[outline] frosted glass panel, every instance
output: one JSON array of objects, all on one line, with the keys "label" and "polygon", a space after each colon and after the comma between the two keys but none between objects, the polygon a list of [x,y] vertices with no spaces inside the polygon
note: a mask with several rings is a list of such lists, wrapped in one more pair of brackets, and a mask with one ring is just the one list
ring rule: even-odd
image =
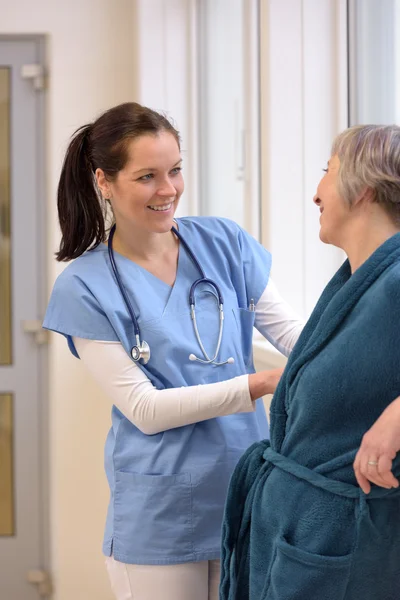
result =
[{"label": "frosted glass panel", "polygon": [[8,394],[0,394],[0,536],[9,536],[14,535],[14,510],[13,477],[13,452],[12,452],[13,438],[12,396]]}]

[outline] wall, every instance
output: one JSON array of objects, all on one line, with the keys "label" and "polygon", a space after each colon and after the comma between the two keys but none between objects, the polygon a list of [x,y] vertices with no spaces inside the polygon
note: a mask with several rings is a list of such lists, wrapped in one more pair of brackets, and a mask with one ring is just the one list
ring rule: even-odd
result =
[{"label": "wall", "polygon": [[[61,0],[17,0],[2,3],[0,33],[37,33],[46,35],[49,78],[46,114],[47,119],[46,144],[47,148],[48,208],[47,214],[48,256],[48,281],[49,291],[61,267],[53,259],[59,236],[56,220],[55,195],[60,166],[67,139],[77,127],[111,105],[134,99],[135,69],[133,35],[133,4],[131,0],[71,0],[67,3]],[[57,336],[52,336],[49,351],[50,491],[49,505],[50,515],[50,553],[56,600],[111,600],[112,596],[103,564],[101,541],[108,498],[108,491],[103,471],[103,445],[109,422],[108,402],[91,383],[81,368],[79,362],[70,356],[64,340]]]}]

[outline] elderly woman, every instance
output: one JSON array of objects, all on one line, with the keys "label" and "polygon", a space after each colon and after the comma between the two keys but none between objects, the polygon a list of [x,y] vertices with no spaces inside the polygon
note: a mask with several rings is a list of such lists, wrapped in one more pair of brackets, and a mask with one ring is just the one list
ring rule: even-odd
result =
[{"label": "elderly woman", "polygon": [[327,286],[290,357],[271,406],[271,440],[254,444],[242,458],[233,475],[227,502],[223,533],[221,600],[397,600],[400,596],[400,490],[397,479],[400,474],[400,465],[396,458],[399,434],[400,353],[400,126],[356,126],[336,137],[326,172],[319,185],[314,201],[320,211],[320,237],[322,241],[342,248],[349,257]]}]

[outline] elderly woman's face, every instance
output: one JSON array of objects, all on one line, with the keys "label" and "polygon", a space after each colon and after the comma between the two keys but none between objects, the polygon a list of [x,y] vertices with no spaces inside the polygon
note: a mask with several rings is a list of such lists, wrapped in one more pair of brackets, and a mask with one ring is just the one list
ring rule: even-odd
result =
[{"label": "elderly woman's face", "polygon": [[320,218],[320,239],[325,243],[341,246],[340,242],[345,226],[348,221],[349,211],[349,207],[338,194],[337,187],[337,180],[340,163],[338,156],[334,154],[328,162],[328,167],[318,186],[314,201],[319,208],[321,213]]}]

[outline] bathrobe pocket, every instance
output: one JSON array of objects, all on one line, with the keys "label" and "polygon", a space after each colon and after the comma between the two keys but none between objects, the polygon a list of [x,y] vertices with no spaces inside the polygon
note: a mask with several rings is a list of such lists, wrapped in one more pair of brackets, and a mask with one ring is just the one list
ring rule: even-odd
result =
[{"label": "bathrobe pocket", "polygon": [[329,556],[314,554],[291,545],[283,537],[277,543],[275,556],[266,588],[262,596],[262,600],[303,600],[307,599],[318,600],[342,600],[345,596],[351,567],[352,554],[341,556]]}]

